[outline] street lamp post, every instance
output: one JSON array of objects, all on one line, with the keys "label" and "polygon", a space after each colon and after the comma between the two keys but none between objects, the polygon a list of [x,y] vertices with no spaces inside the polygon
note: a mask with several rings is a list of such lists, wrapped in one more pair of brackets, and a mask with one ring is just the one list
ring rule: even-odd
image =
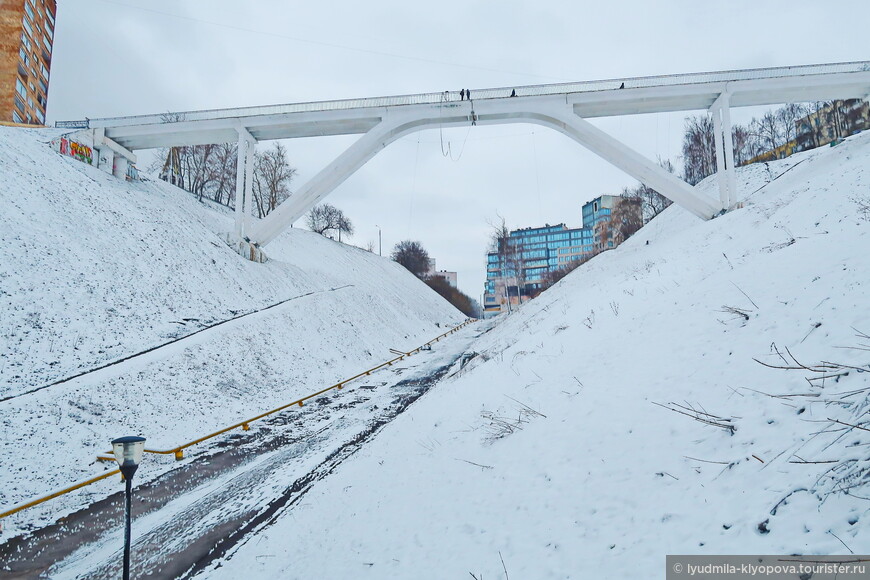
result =
[{"label": "street lamp post", "polygon": [[382,256],[382,233],[381,229],[379,225],[376,225],[379,231],[379,256]]},{"label": "street lamp post", "polygon": [[136,436],[128,436],[112,440],[113,452],[126,484],[125,492],[126,506],[124,555],[123,564],[123,580],[129,580],[130,576],[131,517],[132,497],[132,479],[141,461],[144,449],[145,438]]}]

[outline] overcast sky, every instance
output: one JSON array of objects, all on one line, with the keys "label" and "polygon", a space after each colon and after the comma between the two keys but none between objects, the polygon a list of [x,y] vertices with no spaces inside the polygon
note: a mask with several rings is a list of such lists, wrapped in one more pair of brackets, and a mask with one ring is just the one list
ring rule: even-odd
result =
[{"label": "overcast sky", "polygon": [[[481,2],[477,0],[332,2],[262,0],[59,0],[48,109],[48,121],[389,95],[800,64],[870,60],[870,37],[858,27],[851,33],[847,27],[867,16],[866,0],[814,1],[679,0],[590,2],[586,0]],[[384,255],[403,238],[420,240],[441,269],[458,271],[460,289],[479,300],[483,289],[485,254],[491,223],[501,214],[511,229],[564,222],[570,227],[581,226],[580,205],[601,194],[615,194],[635,181],[564,136],[531,124],[416,132],[387,147],[326,199],[344,210],[357,230],[350,242],[362,246],[378,241],[378,225],[382,228]],[[595,120],[596,124],[649,157],[668,157],[678,166],[683,113]],[[353,136],[287,141],[291,162],[298,170],[297,188],[357,138]],[[745,122],[753,111],[737,112],[734,120]]]}]

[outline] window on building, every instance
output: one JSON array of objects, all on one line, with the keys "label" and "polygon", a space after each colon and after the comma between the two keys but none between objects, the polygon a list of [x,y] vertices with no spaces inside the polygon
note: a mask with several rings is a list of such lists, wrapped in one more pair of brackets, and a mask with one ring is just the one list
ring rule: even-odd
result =
[{"label": "window on building", "polygon": [[35,109],[34,113],[37,119],[40,123],[40,124],[44,124],[45,120],[44,114],[40,111]]},{"label": "window on building", "polygon": [[48,37],[47,35],[43,35],[42,38],[43,44],[46,49],[50,54],[52,49],[51,41]]},{"label": "window on building", "polygon": [[55,21],[54,17],[46,7],[46,11],[45,9],[47,23],[49,23],[52,29],[53,29],[55,25]]},{"label": "window on building", "polygon": [[24,122],[22,117],[14,110],[12,112],[12,118],[13,122],[18,123],[22,123]]},{"label": "window on building", "polygon": [[25,99],[27,95],[27,90],[25,86],[21,81],[21,80],[16,78],[16,90],[20,96],[21,95]]},{"label": "window on building", "polygon": [[25,12],[29,17],[31,21],[35,19],[35,15],[33,9],[30,4],[25,4],[24,6]]},{"label": "window on building", "polygon": [[40,88],[44,94],[48,94],[48,88],[45,82],[40,79],[39,79],[38,83]]},{"label": "window on building", "polygon": [[16,107],[22,114],[25,112],[25,108],[24,101],[17,95],[15,95],[14,102]]},{"label": "window on building", "polygon": [[40,63],[40,71],[42,75],[43,78],[47,80],[48,78],[48,71],[44,65],[45,64]]},{"label": "window on building", "polygon": [[28,53],[23,47],[19,49],[19,55],[22,62],[25,66],[29,65],[30,59]]},{"label": "window on building", "polygon": [[21,44],[28,50],[32,48],[31,42],[29,38],[26,34],[22,32],[21,40]]},{"label": "window on building", "polygon": [[18,63],[18,72],[21,77],[25,79],[27,79],[29,75],[27,69],[20,63]]},{"label": "window on building", "polygon": [[33,34],[33,30],[31,25],[28,19],[25,17],[23,20],[23,27],[31,37]]}]

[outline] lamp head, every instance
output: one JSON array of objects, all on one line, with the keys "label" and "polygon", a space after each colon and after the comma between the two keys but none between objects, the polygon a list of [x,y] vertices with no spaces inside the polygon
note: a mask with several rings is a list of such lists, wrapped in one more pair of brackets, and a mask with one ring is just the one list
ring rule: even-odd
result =
[{"label": "lamp head", "polygon": [[125,478],[129,479],[136,470],[143,457],[145,438],[136,436],[127,436],[116,439],[112,441],[113,451],[114,455]]}]

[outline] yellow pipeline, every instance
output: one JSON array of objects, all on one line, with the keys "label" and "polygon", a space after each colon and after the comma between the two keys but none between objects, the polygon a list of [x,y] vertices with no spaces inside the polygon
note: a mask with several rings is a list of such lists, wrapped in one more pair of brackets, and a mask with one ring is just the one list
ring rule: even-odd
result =
[{"label": "yellow pipeline", "polygon": [[[220,430],[170,449],[164,450],[145,449],[145,452],[156,454],[174,454],[177,461],[183,459],[183,449],[202,442],[239,427],[247,431],[250,427],[250,423],[295,405],[303,406],[304,402],[334,389],[342,389],[344,385],[361,377],[366,376],[377,370],[390,365],[416,353],[469,324],[476,319],[468,319],[462,323],[415,349],[317,392],[240,422]],[[113,470],[42,497],[17,506],[9,510],[0,513],[0,519],[83,487],[116,474],[120,474],[120,470]],[[103,461],[114,461],[114,456],[98,456],[97,459]]]},{"label": "yellow pipeline", "polygon": [[[344,385],[384,367],[389,366],[412,354],[420,351],[423,347],[419,347],[407,353],[402,354],[379,365],[344,380],[331,386],[297,400],[265,412],[212,433],[170,449],[161,450],[145,449],[146,453],[163,454],[174,454],[176,460],[184,459],[184,449],[240,427],[244,430],[249,430],[250,423],[291,407],[295,405],[303,406],[304,402],[334,389],[342,389]],[[430,345],[474,321],[474,319],[467,319],[466,321],[428,342],[424,345]],[[97,458],[105,460],[112,460],[112,458]]]},{"label": "yellow pipeline", "polygon": [[0,519],[28,508],[65,494],[91,484],[95,482],[109,477],[113,475],[120,474],[120,470],[114,470],[81,482],[69,487],[52,493],[42,497],[17,506],[9,510],[0,513]]}]

